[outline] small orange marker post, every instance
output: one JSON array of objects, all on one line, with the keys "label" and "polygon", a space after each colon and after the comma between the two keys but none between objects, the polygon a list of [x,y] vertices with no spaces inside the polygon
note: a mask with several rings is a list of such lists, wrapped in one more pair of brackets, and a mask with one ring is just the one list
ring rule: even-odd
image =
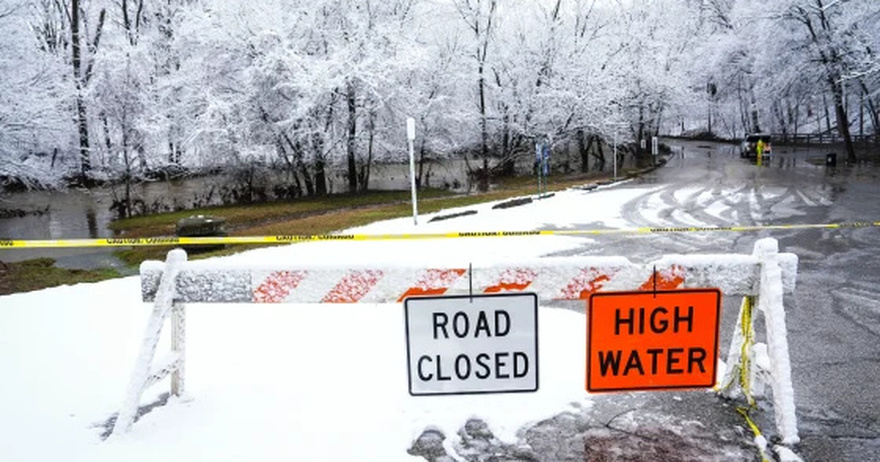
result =
[{"label": "small orange marker post", "polygon": [[718,353],[721,300],[721,290],[708,288],[656,291],[595,293],[589,298],[587,324],[586,391],[593,392],[681,389],[686,388],[710,388],[715,385]]}]

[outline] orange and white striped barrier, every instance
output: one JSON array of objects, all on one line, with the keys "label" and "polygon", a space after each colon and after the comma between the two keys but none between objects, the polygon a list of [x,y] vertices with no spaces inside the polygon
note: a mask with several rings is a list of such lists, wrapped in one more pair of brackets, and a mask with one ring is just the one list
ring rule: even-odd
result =
[{"label": "orange and white striped barrier", "polygon": [[[622,257],[559,257],[536,259],[529,261],[504,261],[485,264],[467,264],[442,268],[406,265],[391,265],[362,267],[294,266],[287,268],[269,269],[208,266],[201,262],[187,262],[181,266],[176,281],[176,296],[179,301],[189,303],[222,302],[231,303],[397,303],[410,296],[429,295],[451,295],[527,291],[537,293],[541,302],[564,300],[587,300],[592,293],[601,290],[635,290],[670,289],[682,287],[716,287],[729,294],[756,295],[760,259],[751,255],[670,255],[645,265],[637,265]],[[143,300],[149,302],[154,300],[165,265],[154,261],[141,264]],[[779,260],[783,267],[783,283],[787,292],[791,292],[795,286],[797,258],[794,254],[779,254]]]},{"label": "orange and white striped barrier", "polygon": [[[140,268],[143,301],[153,303],[154,307],[128,391],[126,403],[115,424],[114,433],[127,431],[131,427],[143,389],[169,375],[172,377],[172,394],[183,393],[185,354],[185,303],[401,303],[406,297],[479,294],[528,291],[537,294],[539,303],[559,301],[585,301],[598,291],[666,290],[680,288],[719,288],[723,294],[757,297],[759,308],[767,318],[770,357],[773,364],[772,376],[777,423],[784,443],[792,443],[798,440],[793,398],[790,392],[790,371],[787,340],[769,332],[771,325],[777,333],[785,330],[782,296],[793,292],[796,284],[798,258],[795,254],[779,253],[777,241],[768,238],[758,241],[752,255],[668,255],[646,264],[636,264],[623,257],[554,257],[517,261],[467,262],[447,266],[386,263],[368,266],[292,265],[288,267],[257,267],[225,266],[209,261],[187,262],[185,251],[178,249],[170,251],[166,262],[145,261]],[[172,319],[172,351],[168,361],[154,366],[153,359],[164,321],[170,315]],[[749,352],[754,346],[738,332],[743,329],[738,324],[727,364],[740,364],[741,352]]]}]

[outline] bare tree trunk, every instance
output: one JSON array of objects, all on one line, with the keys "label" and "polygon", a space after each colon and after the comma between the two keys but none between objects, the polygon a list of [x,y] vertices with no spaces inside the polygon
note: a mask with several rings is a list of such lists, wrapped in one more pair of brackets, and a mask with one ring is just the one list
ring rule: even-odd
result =
[{"label": "bare tree trunk", "polygon": [[[743,84],[742,79],[740,76],[738,89],[737,89],[739,105],[739,111],[740,123],[742,124],[743,130],[746,134],[750,132],[750,127],[748,115],[748,102],[745,96],[744,91],[742,87]],[[682,117],[682,132],[684,132],[684,120]]]},{"label": "bare tree trunk", "polygon": [[370,111],[367,123],[368,136],[367,157],[365,164],[361,166],[361,170],[358,177],[359,187],[359,191],[367,191],[369,186],[372,159],[374,150],[375,126],[376,110]]},{"label": "bare tree trunk", "polygon": [[[124,205],[124,217],[129,217],[133,216],[131,191],[132,175],[130,149],[129,145],[128,132],[123,129],[122,138],[122,143],[121,147],[123,152],[123,159],[125,168],[124,173],[125,188]],[[124,119],[122,123],[126,123]]]},{"label": "bare tree trunk", "polygon": [[754,94],[754,90],[750,88],[751,108],[752,132],[760,132],[761,130],[759,119],[759,114],[757,108],[757,102]]},{"label": "bare tree trunk", "polygon": [[289,143],[289,139],[286,135],[282,136],[276,136],[276,149],[285,164],[285,169],[288,179],[292,179],[293,185],[293,189],[287,189],[286,193],[282,195],[286,198],[298,197],[302,195],[302,187],[294,166],[291,160],[292,156],[287,153],[287,149],[285,145],[285,138]]},{"label": "bare tree trunk", "polygon": [[831,120],[830,117],[830,113],[828,109],[828,104],[826,95],[823,92],[823,108],[825,116],[826,126],[826,131],[830,134],[832,130]]},{"label": "bare tree trunk", "polygon": [[602,146],[602,140],[598,135],[594,135],[593,138],[595,140],[598,154],[594,153],[593,156],[597,159],[599,163],[599,167],[600,171],[604,171],[606,160],[604,152]]},{"label": "bare tree trunk", "polygon": [[859,137],[863,139],[865,138],[865,90],[860,88],[859,91]]},{"label": "bare tree trunk", "polygon": [[301,159],[298,163],[299,168],[299,172],[303,179],[306,189],[306,194],[309,196],[314,196],[316,189],[310,173],[305,163]]},{"label": "bare tree trunk", "polygon": [[589,143],[585,142],[586,135],[584,129],[578,129],[576,135],[578,144],[578,148],[581,164],[580,170],[583,174],[589,172],[589,150],[592,144],[592,138],[589,139]]},{"label": "bare tree trunk", "polygon": [[347,156],[348,178],[348,184],[349,192],[354,193],[358,191],[358,183],[356,157],[357,115],[356,98],[356,92],[354,83],[350,79],[347,83],[346,94],[346,99],[348,112],[347,131]]},{"label": "bare tree trunk", "polygon": [[502,104],[502,120],[501,143],[500,149],[501,151],[501,161],[499,166],[496,166],[496,170],[502,177],[509,177],[515,175],[516,160],[515,153],[520,144],[520,137],[514,133],[511,124],[511,117],[509,108],[506,104]]},{"label": "bare tree trunk", "polygon": [[425,138],[427,138],[423,136],[420,142],[416,179],[416,186],[419,190],[422,186],[425,166],[426,160],[426,151],[427,153]]},{"label": "bare tree trunk", "polygon": [[83,179],[87,177],[91,169],[89,131],[88,124],[86,103],[84,99],[83,92],[82,53],[81,48],[80,25],[80,4],[79,0],[71,0],[71,13],[72,62],[76,92],[75,103],[77,118],[77,123],[79,136],[80,166]]},{"label": "bare tree trunk", "polygon": [[328,194],[326,179],[326,164],[323,153],[324,143],[320,134],[313,135],[314,144],[314,148],[316,152],[316,159],[314,163],[314,175],[315,195],[320,196],[324,196]]},{"label": "bare tree trunk", "polygon": [[487,115],[485,96],[485,90],[484,63],[481,57],[478,68],[478,86],[480,113],[481,141],[481,157],[483,161],[482,173],[479,178],[478,187],[479,191],[488,191],[489,187],[489,176],[488,155],[489,157],[488,142]]},{"label": "bare tree trunk", "polygon": [[646,150],[642,149],[642,142],[646,139],[645,132],[645,110],[644,106],[639,106],[639,118],[635,150],[636,152],[636,157],[638,166],[649,164],[649,159],[646,159]]},{"label": "bare tree trunk", "polygon": [[[282,130],[277,135],[277,150],[285,164],[288,174],[292,176],[295,183],[297,197],[302,194],[302,188],[299,181],[298,175],[302,175],[306,188],[306,193],[311,197],[314,193],[314,188],[307,168],[303,160],[303,149],[302,144],[299,140],[294,141],[287,132]],[[270,120],[268,113],[262,108],[260,108],[262,120],[268,124]],[[288,156],[285,146],[289,147],[290,155]],[[299,124],[294,124],[295,130]]]},{"label": "bare tree trunk", "polygon": [[[324,196],[328,194],[326,174],[326,162],[324,150],[325,144],[321,134],[316,133],[312,136],[314,141],[313,146],[315,150],[315,194],[319,196]],[[334,92],[329,105],[325,121],[324,133],[330,133],[333,121],[333,110],[336,99],[336,93]]]},{"label": "bare tree trunk", "polygon": [[839,134],[843,137],[848,161],[853,162],[857,161],[850,131],[848,116],[845,109],[843,100],[842,87],[840,81],[832,81],[829,77],[829,83],[833,92],[835,111]]},{"label": "bare tree trunk", "polygon": [[108,118],[105,112],[101,110],[99,117],[102,123],[105,149],[108,155],[112,152],[112,143],[110,135],[109,124]]},{"label": "bare tree trunk", "polygon": [[874,103],[873,99],[871,97],[867,87],[864,81],[860,79],[860,85],[862,89],[863,95],[868,95],[865,99],[865,103],[867,106],[868,112],[875,135],[880,134],[880,112]]}]

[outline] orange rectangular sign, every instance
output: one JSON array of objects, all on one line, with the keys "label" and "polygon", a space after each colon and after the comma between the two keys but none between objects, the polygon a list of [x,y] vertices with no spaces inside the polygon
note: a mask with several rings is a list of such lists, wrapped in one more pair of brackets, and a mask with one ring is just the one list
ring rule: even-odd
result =
[{"label": "orange rectangular sign", "polygon": [[685,289],[665,291],[623,292],[594,293],[590,297],[587,316],[587,338],[586,391],[593,392],[650,390],[711,387],[715,386],[721,302],[721,294],[719,289]]}]

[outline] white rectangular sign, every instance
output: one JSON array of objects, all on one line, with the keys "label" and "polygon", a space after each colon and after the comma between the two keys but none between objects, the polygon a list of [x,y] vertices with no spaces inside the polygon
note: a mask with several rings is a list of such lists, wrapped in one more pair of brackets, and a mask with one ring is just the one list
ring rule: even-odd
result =
[{"label": "white rectangular sign", "polygon": [[538,350],[537,295],[533,293],[504,293],[498,294],[406,298],[404,302],[407,344],[409,391],[412,396],[429,395],[520,392],[533,392],[538,390]]}]

